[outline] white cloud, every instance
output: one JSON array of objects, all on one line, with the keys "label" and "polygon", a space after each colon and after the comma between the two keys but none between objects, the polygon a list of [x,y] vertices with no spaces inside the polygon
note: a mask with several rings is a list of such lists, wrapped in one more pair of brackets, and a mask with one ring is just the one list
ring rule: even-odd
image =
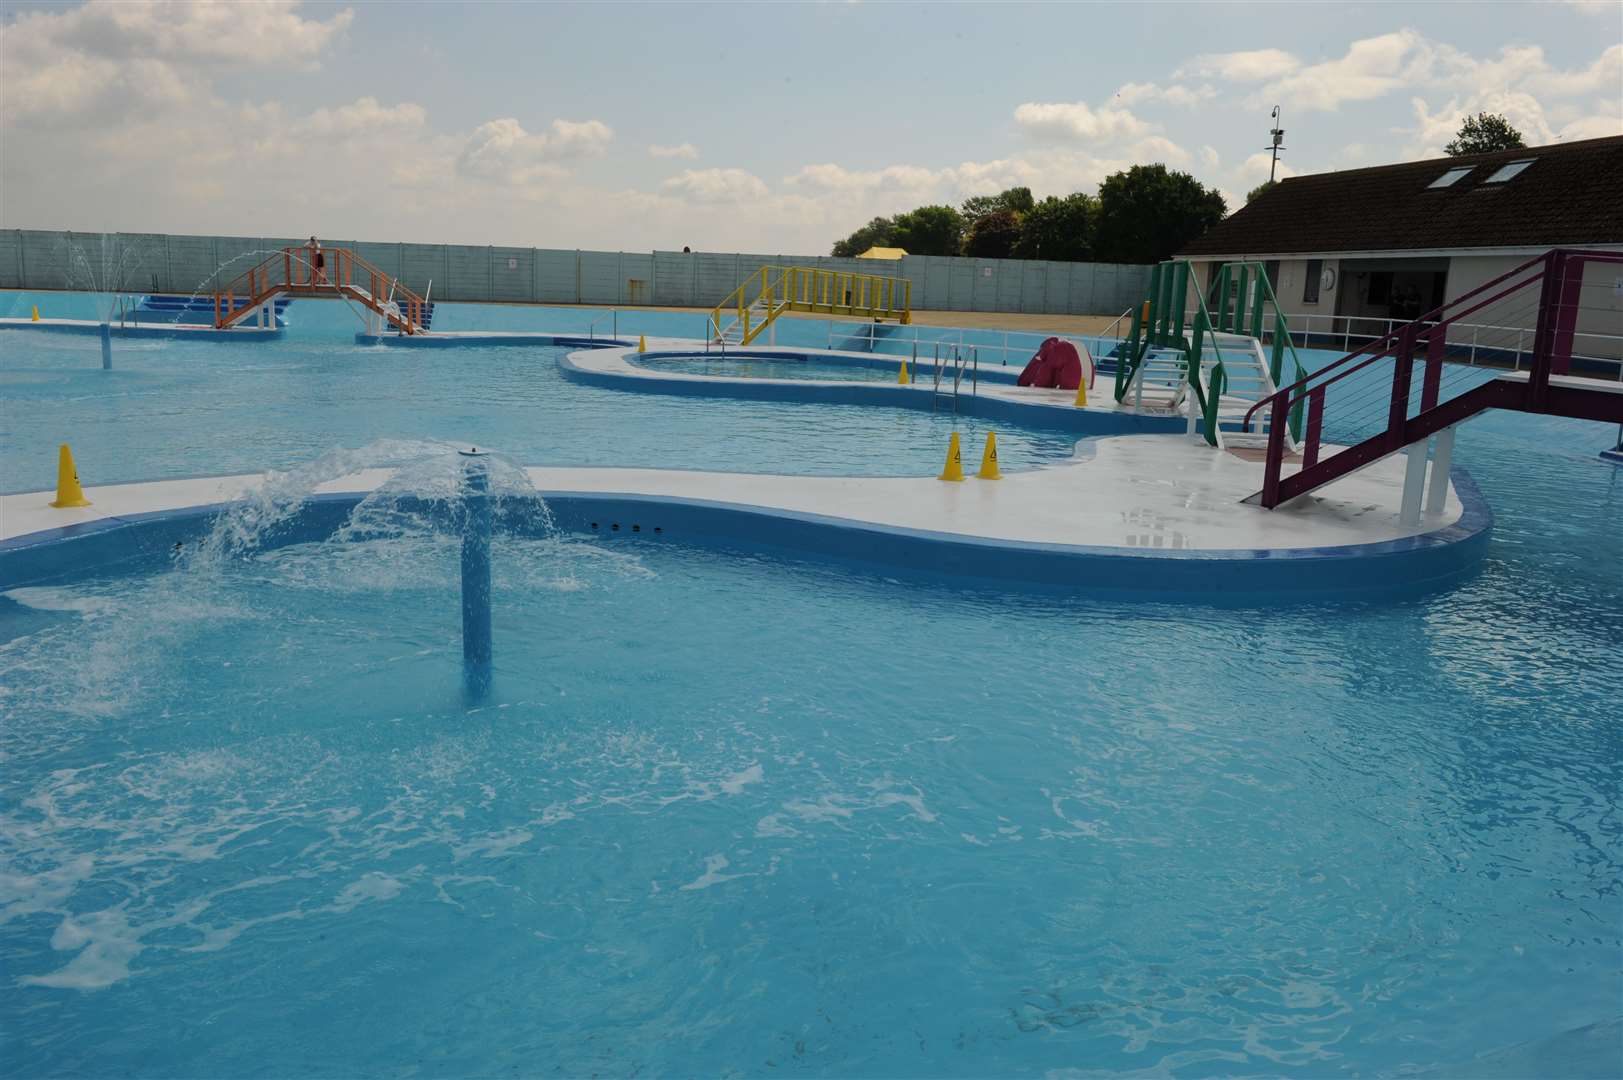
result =
[{"label": "white cloud", "polygon": [[544,179],[557,179],[565,170],[553,163],[559,160],[601,154],[613,137],[612,129],[597,119],[581,122],[554,120],[549,133],[528,133],[515,118],[507,117],[484,122],[468,136],[457,159],[457,170],[468,176],[523,185]]},{"label": "white cloud", "polygon": [[665,159],[676,158],[690,160],[697,160],[700,156],[700,150],[691,143],[685,142],[678,145],[668,146],[655,144],[648,147],[649,156],[658,159]]},{"label": "white cloud", "polygon": [[1091,107],[1082,102],[1062,103],[1040,103],[1028,102],[1018,106],[1014,113],[1015,122],[1027,132],[1039,137],[1065,142],[1097,142],[1138,136],[1149,131],[1149,126],[1125,109],[1109,106]]},{"label": "white cloud", "polygon": [[1216,88],[1208,84],[1192,87],[1176,83],[1163,87],[1146,82],[1125,84],[1116,91],[1113,99],[1125,105],[1158,101],[1185,107],[1193,107],[1216,97]]},{"label": "white cloud", "polygon": [[366,96],[352,103],[334,108],[320,107],[298,124],[298,130],[302,133],[317,136],[351,136],[382,131],[416,131],[426,126],[427,110],[415,103],[403,103],[390,107],[383,106],[375,97]]},{"label": "white cloud", "polygon": [[[1246,184],[1248,188],[1268,180],[1272,162],[1272,155],[1268,152],[1257,152],[1248,156],[1237,170],[1237,174]],[[1274,173],[1275,180],[1280,180],[1300,174],[1284,161],[1280,160]]]},{"label": "white cloud", "polygon": [[943,172],[918,166],[898,165],[876,170],[850,170],[833,163],[807,165],[784,180],[789,186],[807,189],[844,192],[861,191],[893,191],[922,192],[933,188],[942,178]]},{"label": "white cloud", "polygon": [[1213,76],[1236,82],[1255,82],[1277,77],[1297,69],[1301,63],[1295,56],[1282,50],[1268,49],[1197,55],[1174,71],[1173,77]]},{"label": "white cloud", "polygon": [[1213,147],[1209,145],[1203,145],[1199,151],[1202,167],[1208,170],[1214,170],[1219,167],[1221,160],[1219,152]]},{"label": "white cloud", "polygon": [[712,204],[749,202],[765,199],[769,191],[767,185],[757,176],[739,168],[712,168],[701,170],[687,170],[664,181],[661,186],[662,190],[692,202]]},{"label": "white cloud", "polygon": [[1416,31],[1405,29],[1391,33],[1354,41],[1342,57],[1298,69],[1266,85],[1251,101],[1258,104],[1273,101],[1289,102],[1294,110],[1333,110],[1345,102],[1370,100],[1423,80],[1437,58],[1437,51]]},{"label": "white cloud", "polygon": [[8,120],[88,127],[111,126],[144,106],[171,106],[207,98],[212,77],[228,70],[263,68],[308,70],[354,20],[348,7],[323,20],[302,17],[296,3],[240,4],[207,0],[171,4],[147,0],[95,0],[64,11],[25,11],[0,29],[0,69],[5,71],[4,114]]}]

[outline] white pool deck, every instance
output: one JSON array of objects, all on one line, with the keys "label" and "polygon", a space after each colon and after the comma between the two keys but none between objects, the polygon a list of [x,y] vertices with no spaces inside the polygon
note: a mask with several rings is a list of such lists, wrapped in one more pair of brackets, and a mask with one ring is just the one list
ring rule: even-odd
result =
[{"label": "white pool deck", "polygon": [[[1461,519],[1462,507],[1451,486],[1442,512],[1423,514],[1419,524],[1404,526],[1398,519],[1405,458],[1390,458],[1273,512],[1240,502],[1261,487],[1263,465],[1177,435],[1131,435],[1088,440],[1075,460],[990,481],[975,479],[983,446],[965,444],[962,453],[967,480],[956,483],[929,478],[785,476],[650,469],[530,467],[526,472],[542,494],[607,494],[673,498],[814,515],[866,525],[951,534],[996,541],[1075,546],[1193,551],[1294,550],[1390,541],[1442,529]],[[68,526],[231,501],[260,482],[260,476],[247,475],[86,487],[90,508],[53,509],[51,491],[0,496],[0,542]],[[327,483],[319,493],[367,492],[385,482],[390,471],[376,468]]]}]

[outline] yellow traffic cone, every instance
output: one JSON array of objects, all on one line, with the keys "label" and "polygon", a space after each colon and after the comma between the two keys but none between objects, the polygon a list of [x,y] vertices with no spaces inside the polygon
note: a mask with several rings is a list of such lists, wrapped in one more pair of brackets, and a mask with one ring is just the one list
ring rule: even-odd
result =
[{"label": "yellow traffic cone", "polygon": [[1087,405],[1087,383],[1085,378],[1079,381],[1076,398],[1074,404],[1079,407],[1083,407]]},{"label": "yellow traffic cone", "polygon": [[899,370],[898,383],[902,385],[907,385],[911,383],[907,360],[903,359]]},{"label": "yellow traffic cone", "polygon": [[938,478],[943,481],[962,482],[965,478],[961,467],[960,444],[959,433],[955,431],[951,434],[946,461],[943,472]]},{"label": "yellow traffic cone", "polygon": [[643,353],[647,351],[645,335],[639,335],[638,353]]},{"label": "yellow traffic cone", "polygon": [[985,480],[995,480],[1001,478],[998,463],[995,432],[988,431],[987,435],[980,469],[977,474],[977,478]]},{"label": "yellow traffic cone", "polygon": [[59,452],[59,462],[57,492],[57,498],[49,505],[58,508],[90,507],[90,501],[85,498],[78,479],[75,464],[68,444],[61,444]]},{"label": "yellow traffic cone", "polygon": [[32,305],[32,314],[31,321],[37,323],[40,319],[37,305]]}]

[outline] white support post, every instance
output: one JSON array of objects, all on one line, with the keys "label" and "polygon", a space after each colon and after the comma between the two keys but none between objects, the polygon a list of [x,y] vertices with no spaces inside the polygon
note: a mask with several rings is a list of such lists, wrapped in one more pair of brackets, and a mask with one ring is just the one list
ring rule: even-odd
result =
[{"label": "white support post", "polygon": [[1428,440],[1420,440],[1407,447],[1403,452],[1407,458],[1402,495],[1399,521],[1402,526],[1419,524],[1426,473]]},{"label": "white support post", "polygon": [[1449,484],[1455,428],[1451,426],[1438,433],[1435,443],[1425,509],[1429,513],[1441,513],[1445,507]]}]

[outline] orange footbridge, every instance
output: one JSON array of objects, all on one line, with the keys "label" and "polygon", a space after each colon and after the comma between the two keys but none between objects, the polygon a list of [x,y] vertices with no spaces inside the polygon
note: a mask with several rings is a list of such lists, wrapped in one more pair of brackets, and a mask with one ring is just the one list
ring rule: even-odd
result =
[{"label": "orange footbridge", "polygon": [[224,329],[243,323],[280,297],[346,299],[363,305],[401,334],[414,335],[426,333],[427,300],[348,248],[320,248],[324,266],[315,266],[316,249],[306,245],[282,248],[214,293],[216,329]]}]

